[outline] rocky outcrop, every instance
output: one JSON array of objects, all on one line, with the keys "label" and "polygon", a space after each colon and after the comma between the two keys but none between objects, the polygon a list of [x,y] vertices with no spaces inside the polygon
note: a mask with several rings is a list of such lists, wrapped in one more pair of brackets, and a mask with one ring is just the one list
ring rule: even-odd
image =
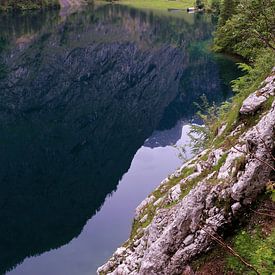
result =
[{"label": "rocky outcrop", "polygon": [[[154,192],[138,206],[131,236],[124,246],[118,249],[107,263],[98,269],[98,274],[111,274],[115,275],[132,274],[181,274],[190,268],[189,263],[197,255],[211,248],[212,240],[208,232],[215,233],[222,233],[225,228],[231,225],[233,220],[238,219],[240,215],[256,198],[263,190],[269,178],[274,166],[271,152],[274,148],[275,110],[275,102],[273,102],[271,109],[263,115],[257,124],[241,134],[235,143],[225,148],[211,149],[205,151],[185,164],[171,176],[164,180]],[[244,103],[241,109],[242,115],[244,109],[254,112],[260,106],[253,101],[249,104],[252,94]],[[264,82],[266,87],[273,87],[275,77],[271,76]]]},{"label": "rocky outcrop", "polygon": [[240,110],[240,113],[245,115],[253,113],[256,111],[267,101],[270,96],[274,96],[275,94],[275,66],[272,72],[272,73],[273,74],[263,81],[261,85],[262,87],[253,93],[244,101],[242,106]]}]

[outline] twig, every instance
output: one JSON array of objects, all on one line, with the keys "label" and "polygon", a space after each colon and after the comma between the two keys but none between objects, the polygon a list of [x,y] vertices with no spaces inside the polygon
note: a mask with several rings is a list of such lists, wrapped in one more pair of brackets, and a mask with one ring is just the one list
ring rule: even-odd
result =
[{"label": "twig", "polygon": [[257,275],[260,275],[260,273],[256,270],[254,266],[253,266],[249,263],[243,258],[232,248],[222,240],[220,236],[217,236],[217,237],[213,234],[209,232],[200,226],[203,231],[205,232],[214,240],[231,254],[236,257],[246,266],[255,272],[256,272]]},{"label": "twig", "polygon": [[275,215],[270,214],[262,212],[256,211],[252,209],[251,210],[251,211],[256,213],[260,215],[268,216],[274,218],[275,218]]},{"label": "twig", "polygon": [[272,211],[270,212],[275,211],[275,209],[273,208],[261,208],[258,210],[263,211]]}]

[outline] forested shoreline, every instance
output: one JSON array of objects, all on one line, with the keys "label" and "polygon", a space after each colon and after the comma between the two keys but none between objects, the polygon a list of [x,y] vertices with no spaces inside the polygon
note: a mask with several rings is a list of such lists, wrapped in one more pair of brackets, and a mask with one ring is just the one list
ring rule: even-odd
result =
[{"label": "forested shoreline", "polygon": [[59,2],[58,0],[1,0],[0,7],[0,11],[23,10],[41,9],[48,8],[56,8],[60,7]]}]

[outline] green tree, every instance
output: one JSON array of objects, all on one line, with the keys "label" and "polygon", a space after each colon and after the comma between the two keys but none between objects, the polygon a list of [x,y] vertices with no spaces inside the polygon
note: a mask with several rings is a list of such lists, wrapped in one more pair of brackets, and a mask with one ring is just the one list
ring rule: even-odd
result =
[{"label": "green tree", "polygon": [[236,8],[239,3],[239,0],[224,0],[222,3],[220,13],[219,25],[224,25],[228,19],[230,19],[236,11]]},{"label": "green tree", "polygon": [[[275,0],[240,0],[240,3],[236,6],[235,10],[228,6],[225,7],[226,2],[233,0],[228,0],[223,3],[221,14],[221,21],[216,32],[214,41],[216,50],[236,53],[252,61],[254,60],[260,50],[264,49],[268,49],[275,53]],[[228,18],[225,23],[221,24],[225,18]],[[229,19],[228,17],[233,11],[233,15]],[[225,9],[229,9],[230,10],[225,12]]]},{"label": "green tree", "polygon": [[204,6],[204,1],[202,0],[196,0],[196,8],[201,9],[203,9],[205,5]]},{"label": "green tree", "polygon": [[214,11],[214,12],[219,14],[220,12],[221,1],[219,0],[212,0],[211,3],[211,10]]}]

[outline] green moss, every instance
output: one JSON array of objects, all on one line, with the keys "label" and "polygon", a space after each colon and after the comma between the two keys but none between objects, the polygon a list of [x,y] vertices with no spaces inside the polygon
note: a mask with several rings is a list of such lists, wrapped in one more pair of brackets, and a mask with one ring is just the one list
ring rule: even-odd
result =
[{"label": "green moss", "polygon": [[180,173],[182,174],[178,177],[176,177],[170,178],[168,182],[155,190],[152,194],[153,195],[158,199],[166,194],[167,191],[177,184],[183,179],[187,177],[195,172],[195,168],[193,167],[187,167]]},{"label": "green moss", "polygon": [[209,154],[204,154],[200,159],[200,160],[205,161],[207,161],[209,156]]},{"label": "green moss", "polygon": [[182,193],[180,197],[181,199],[185,197],[191,190],[194,186],[195,186],[201,181],[208,175],[213,171],[206,169],[201,174],[189,181],[182,185]]},{"label": "green moss", "polygon": [[263,108],[262,106],[263,111],[268,111],[270,109],[275,98],[275,96],[270,96],[266,102],[264,103]]},{"label": "green moss", "polygon": [[240,171],[244,171],[245,167],[246,159],[247,158],[243,155],[239,157],[234,160],[235,173],[236,174],[231,176],[234,177],[235,177],[238,172]]},{"label": "green moss", "polygon": [[[157,207],[152,204],[150,204],[144,209],[143,214],[143,218],[146,214],[147,215],[147,219],[142,223],[141,224],[140,220],[134,220],[133,222],[131,231],[129,240],[130,242],[136,237],[140,237],[142,236],[138,236],[137,232],[139,228],[144,228],[148,226],[152,221],[155,215],[156,209]],[[127,242],[126,246],[130,244],[131,243]]]},{"label": "green moss", "polygon": [[216,164],[213,168],[213,171],[219,171],[222,166],[225,162],[228,155],[227,153],[223,155],[222,156],[219,160],[217,164],[217,166]]},{"label": "green moss", "polygon": [[140,223],[138,221],[134,220],[132,224],[132,226],[129,240],[131,240],[137,235],[137,231],[140,227]]},{"label": "green moss", "polygon": [[[274,274],[275,244],[275,230],[267,237],[263,236],[257,228],[253,232],[249,232],[244,230],[237,234],[233,240],[233,248],[244,258],[262,275]],[[235,274],[256,274],[252,270],[248,269],[239,260],[232,256],[228,256],[226,260],[227,264],[227,268]]]},{"label": "green moss", "polygon": [[231,208],[232,202],[231,198],[227,198],[229,199],[220,199],[216,200],[215,205],[217,208],[222,209],[225,211],[225,214],[229,214],[231,212]]}]

